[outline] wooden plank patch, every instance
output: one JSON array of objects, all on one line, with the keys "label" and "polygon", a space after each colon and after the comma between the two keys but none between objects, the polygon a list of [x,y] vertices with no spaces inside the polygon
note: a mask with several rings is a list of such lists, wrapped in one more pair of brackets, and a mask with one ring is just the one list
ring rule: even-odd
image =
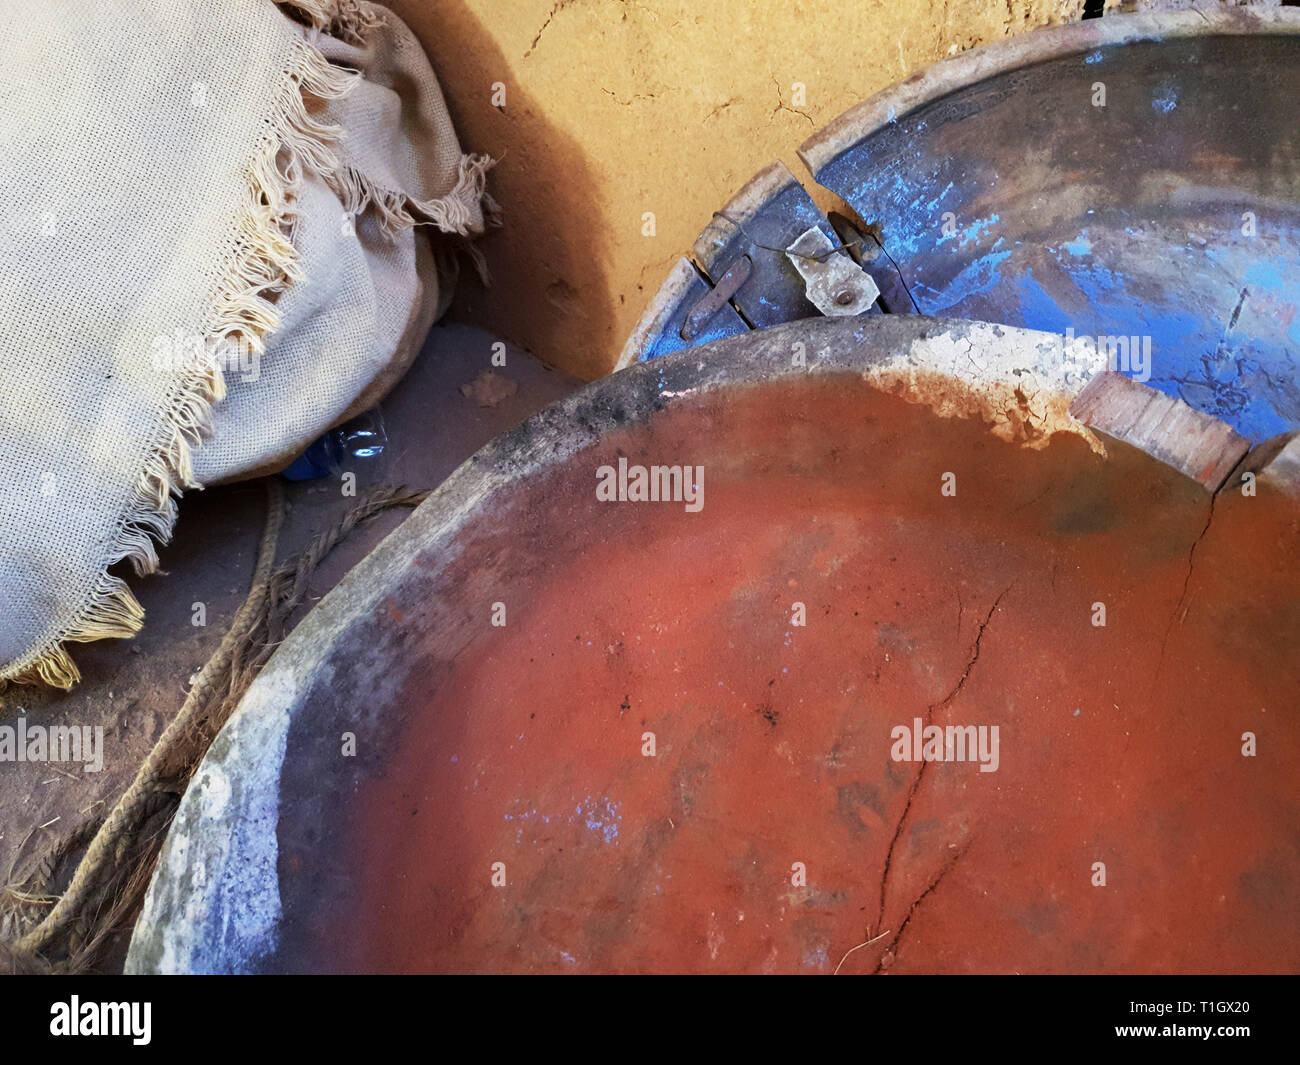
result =
[{"label": "wooden plank patch", "polygon": [[1216,491],[1249,450],[1249,442],[1225,423],[1157,390],[1117,372],[1109,371],[1092,378],[1071,404],[1070,414],[1089,428],[1130,444],[1191,477],[1212,492]]}]

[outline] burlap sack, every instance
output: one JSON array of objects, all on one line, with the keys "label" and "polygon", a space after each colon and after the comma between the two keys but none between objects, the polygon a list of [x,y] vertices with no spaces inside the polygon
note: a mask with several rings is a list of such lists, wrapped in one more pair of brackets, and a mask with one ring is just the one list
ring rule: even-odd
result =
[{"label": "burlap sack", "polygon": [[134,634],[144,617],[126,583],[107,569],[125,559],[142,575],[157,568],[154,543],[169,538],[183,489],[278,469],[320,433],[376,401],[405,369],[439,306],[434,256],[412,227],[419,222],[465,237],[482,231],[486,157],[462,156],[434,75],[412,34],[389,11],[349,0],[109,0],[73,5],[41,0],[10,0],[0,51],[0,200],[7,224],[0,236],[0,366],[0,680],[40,681],[67,688],[79,678],[65,644]]}]

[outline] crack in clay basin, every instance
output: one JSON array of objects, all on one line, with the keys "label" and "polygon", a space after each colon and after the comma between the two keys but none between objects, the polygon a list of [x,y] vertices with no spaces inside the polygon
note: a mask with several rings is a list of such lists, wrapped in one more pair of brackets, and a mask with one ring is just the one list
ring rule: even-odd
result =
[{"label": "crack in clay basin", "polygon": [[[1196,485],[1120,443],[1103,459],[1075,436],[1035,451],[997,440],[971,419],[943,419],[845,375],[701,394],[599,443],[499,500],[460,533],[456,560],[429,578],[427,596],[455,604],[435,637],[412,641],[388,747],[338,806],[328,861],[306,815],[282,809],[279,864],[286,915],[275,968],[399,971],[831,971],[854,945],[880,938],[844,960],[843,971],[1292,971],[1299,966],[1295,691],[1299,671],[1296,509],[1279,495],[1226,492],[1214,504]],[[704,505],[597,501],[596,468],[623,456],[631,464],[704,465]],[[923,723],[998,727],[998,763],[893,760],[893,729]],[[320,787],[315,768],[286,768],[282,796]],[[1258,755],[1242,757],[1242,733],[1257,734]],[[506,625],[492,626],[493,603],[505,603]],[[940,494],[947,472],[956,474],[957,495]],[[412,608],[389,603],[391,627]],[[1106,604],[1106,627],[1092,625],[1097,602]]]},{"label": "crack in clay basin", "polygon": [[[1217,495],[1127,444],[1070,426],[1058,389],[1022,390],[1055,372],[1043,334],[917,319],[801,322],[621,372],[544,412],[474,457],[310,615],[274,657],[202,765],[176,816],[130,950],[129,971],[840,972],[1294,971],[1300,964],[1296,690],[1300,690],[1299,519],[1285,451],[1244,496],[1234,480]],[[598,469],[702,465],[702,504],[598,500]],[[962,395],[951,377],[881,373],[879,368],[924,365],[926,345],[956,369],[1003,360],[992,387]],[[818,356],[807,372],[789,369],[792,337]]]}]

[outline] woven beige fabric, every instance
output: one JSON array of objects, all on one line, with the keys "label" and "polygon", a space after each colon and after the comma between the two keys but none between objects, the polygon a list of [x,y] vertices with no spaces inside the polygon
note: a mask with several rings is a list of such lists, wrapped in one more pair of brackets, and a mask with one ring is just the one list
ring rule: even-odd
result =
[{"label": "woven beige fabric", "polygon": [[107,571],[123,559],[145,574],[157,567],[155,543],[169,537],[183,489],[281,467],[314,437],[376,399],[394,382],[421,341],[438,301],[433,258],[413,222],[468,236],[481,231],[485,157],[463,157],[431,69],[408,30],[381,7],[343,0],[99,0],[92,4],[10,0],[0,54],[0,368],[0,678],[70,686],[79,678],[65,644],[137,632],[143,614],[125,582]]}]

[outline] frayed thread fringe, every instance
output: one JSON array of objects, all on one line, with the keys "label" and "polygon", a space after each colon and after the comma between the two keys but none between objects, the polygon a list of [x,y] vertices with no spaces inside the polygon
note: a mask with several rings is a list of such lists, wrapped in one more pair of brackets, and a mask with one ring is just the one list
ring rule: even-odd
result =
[{"label": "frayed thread fringe", "polygon": [[101,575],[80,621],[61,635],[59,642],[38,656],[28,665],[5,679],[20,684],[45,684],[65,691],[80,681],[80,673],[64,645],[68,643],[89,642],[106,638],[131,638],[141,629],[144,616],[143,608],[123,580],[106,573]]},{"label": "frayed thread fringe", "polygon": [[[463,237],[477,236],[481,232],[480,219],[493,228],[501,225],[501,208],[486,190],[486,173],[497,162],[485,154],[466,154],[461,157],[455,186],[443,196],[423,201],[413,199],[403,192],[381,187],[355,168],[345,167],[335,172],[330,184],[348,213],[358,217],[367,207],[374,206],[384,233],[390,237],[402,230],[420,224],[433,224],[441,231]],[[307,21],[313,31],[329,34],[354,45],[363,45],[370,32],[385,23],[382,11],[376,5],[355,0],[279,0],[281,6],[293,8]],[[486,282],[486,264],[481,254],[471,246],[469,251]]]},{"label": "frayed thread fringe", "polygon": [[357,216],[373,205],[384,232],[390,236],[403,229],[420,224],[432,224],[442,231],[466,237],[480,233],[480,218],[490,225],[500,225],[499,208],[486,190],[486,175],[497,161],[485,154],[466,154],[461,157],[454,187],[443,196],[421,201],[412,198],[402,192],[378,186],[368,177],[353,167],[341,167],[329,181],[347,213]]},{"label": "frayed thread fringe", "polygon": [[367,34],[372,30],[384,24],[383,13],[373,6],[356,0],[278,0],[281,7],[293,8],[301,14],[313,30],[327,34],[354,45],[363,45]]},{"label": "frayed thread fringe", "polygon": [[[201,329],[209,352],[221,341],[239,340],[260,351],[281,320],[273,298],[303,275],[292,239],[299,190],[305,171],[336,181],[337,161],[330,147],[340,131],[311,117],[306,98],[337,99],[351,90],[361,75],[331,65],[317,49],[297,39],[262,139],[247,169],[247,201],[222,276],[215,307]],[[162,426],[148,447],[135,492],[115,531],[109,565],[128,560],[139,576],[157,571],[159,561],[155,544],[169,541],[177,515],[176,500],[186,488],[200,488],[194,478],[191,451],[211,429],[211,405],[225,397],[225,384],[215,351],[207,362],[179,373],[168,398]],[[80,674],[65,644],[134,636],[142,627],[144,611],[124,580],[104,571],[76,619],[46,645],[17,663],[0,682],[43,683],[66,691],[80,681]],[[354,10],[359,12],[359,27],[371,16],[350,0],[334,4],[313,2],[309,6],[334,9],[336,18]]]},{"label": "frayed thread fringe", "polygon": [[459,243],[459,249],[467,254],[484,286],[489,286],[491,281],[485,255],[471,240],[482,233],[480,220],[490,228],[502,225],[500,206],[486,190],[486,174],[498,162],[485,154],[466,154],[461,157],[455,186],[443,196],[422,201],[414,199],[402,192],[380,187],[364,174],[352,167],[341,167],[329,181],[347,213],[358,216],[369,207],[374,207],[382,232],[391,237],[403,229],[422,224],[432,224],[443,232],[463,238]]}]

